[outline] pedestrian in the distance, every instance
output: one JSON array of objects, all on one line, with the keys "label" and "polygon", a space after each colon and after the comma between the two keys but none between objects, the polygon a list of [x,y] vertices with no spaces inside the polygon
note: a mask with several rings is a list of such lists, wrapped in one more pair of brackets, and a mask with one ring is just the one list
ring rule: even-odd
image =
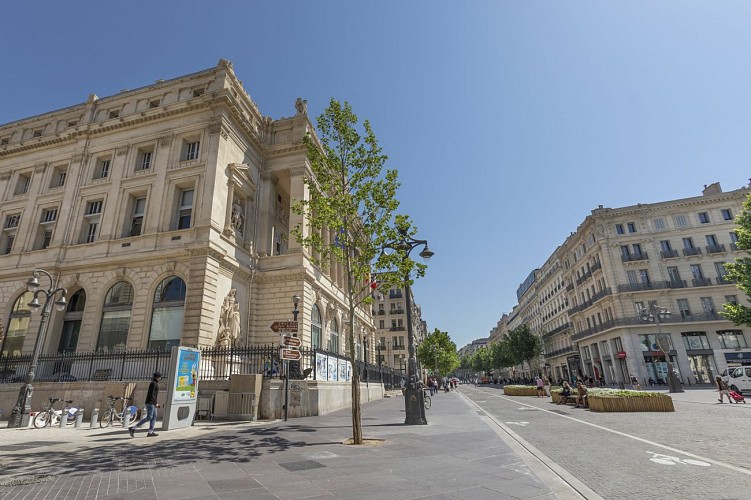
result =
[{"label": "pedestrian in the distance", "polygon": [[146,436],[153,437],[158,436],[155,432],[154,433],[157,415],[159,387],[159,382],[162,377],[161,373],[155,372],[149,386],[145,402],[145,406],[148,414],[135,425],[129,428],[128,430],[131,437],[135,437],[135,430],[143,424],[149,421],[149,430]]},{"label": "pedestrian in the distance", "polygon": [[718,389],[719,397],[718,401],[723,404],[723,396],[727,396],[728,402],[730,403],[734,403],[730,396],[728,384],[724,381],[720,375],[716,375],[716,384]]},{"label": "pedestrian in the distance", "polygon": [[536,377],[537,397],[543,397],[544,391],[544,384],[542,379],[538,376]]},{"label": "pedestrian in the distance", "polygon": [[547,376],[543,376],[543,386],[544,394],[547,398],[551,396],[550,391],[551,387],[551,383],[548,377]]}]

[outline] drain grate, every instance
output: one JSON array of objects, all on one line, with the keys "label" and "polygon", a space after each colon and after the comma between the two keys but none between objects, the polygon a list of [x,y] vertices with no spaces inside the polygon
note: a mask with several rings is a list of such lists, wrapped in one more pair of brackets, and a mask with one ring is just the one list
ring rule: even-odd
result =
[{"label": "drain grate", "polygon": [[8,445],[4,445],[0,446],[0,451],[18,451],[33,448],[48,446],[52,446],[62,444],[66,444],[69,442],[47,441],[34,441],[30,442]]},{"label": "drain grate", "polygon": [[324,468],[325,466],[317,461],[311,460],[307,460],[303,461],[293,462],[282,464],[283,463],[278,464],[290,471],[299,471],[310,470],[320,468]]}]

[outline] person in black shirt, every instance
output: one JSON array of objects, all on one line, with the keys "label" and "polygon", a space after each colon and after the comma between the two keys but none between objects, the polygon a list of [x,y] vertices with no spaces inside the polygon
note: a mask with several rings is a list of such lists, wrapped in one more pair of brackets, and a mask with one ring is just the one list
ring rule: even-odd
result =
[{"label": "person in black shirt", "polygon": [[157,414],[159,387],[159,382],[162,377],[161,373],[155,372],[149,386],[145,402],[145,406],[148,414],[136,424],[128,429],[130,436],[134,438],[136,429],[149,420],[149,430],[146,436],[153,437],[158,435],[154,432]]}]

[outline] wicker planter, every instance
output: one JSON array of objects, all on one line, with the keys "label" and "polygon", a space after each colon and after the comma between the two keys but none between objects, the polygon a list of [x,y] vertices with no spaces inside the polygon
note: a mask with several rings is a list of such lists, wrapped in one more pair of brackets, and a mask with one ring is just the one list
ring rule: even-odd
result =
[{"label": "wicker planter", "polygon": [[561,401],[561,392],[551,392],[551,397],[552,403],[559,404]]},{"label": "wicker planter", "polygon": [[588,395],[587,399],[590,410],[596,412],[671,412],[675,411],[671,396],[664,395],[648,397],[601,397]]},{"label": "wicker planter", "polygon": [[512,396],[537,396],[538,394],[535,386],[504,386],[504,394]]}]

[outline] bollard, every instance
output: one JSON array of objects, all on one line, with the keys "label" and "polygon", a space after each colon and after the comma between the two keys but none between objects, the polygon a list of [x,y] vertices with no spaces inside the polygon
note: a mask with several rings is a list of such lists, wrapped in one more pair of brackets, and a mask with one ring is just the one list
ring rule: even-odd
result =
[{"label": "bollard", "polygon": [[128,428],[131,420],[131,413],[129,407],[126,407],[123,411],[123,427]]},{"label": "bollard", "polygon": [[76,414],[75,422],[74,427],[79,429],[82,425],[84,415],[84,411],[83,409],[79,409]]},{"label": "bollard", "polygon": [[95,428],[97,424],[99,412],[99,408],[94,408],[92,412],[90,424],[90,428]]},{"label": "bollard", "polygon": [[68,412],[67,408],[65,408],[61,411],[60,420],[60,428],[65,428],[67,424],[68,416]]}]

